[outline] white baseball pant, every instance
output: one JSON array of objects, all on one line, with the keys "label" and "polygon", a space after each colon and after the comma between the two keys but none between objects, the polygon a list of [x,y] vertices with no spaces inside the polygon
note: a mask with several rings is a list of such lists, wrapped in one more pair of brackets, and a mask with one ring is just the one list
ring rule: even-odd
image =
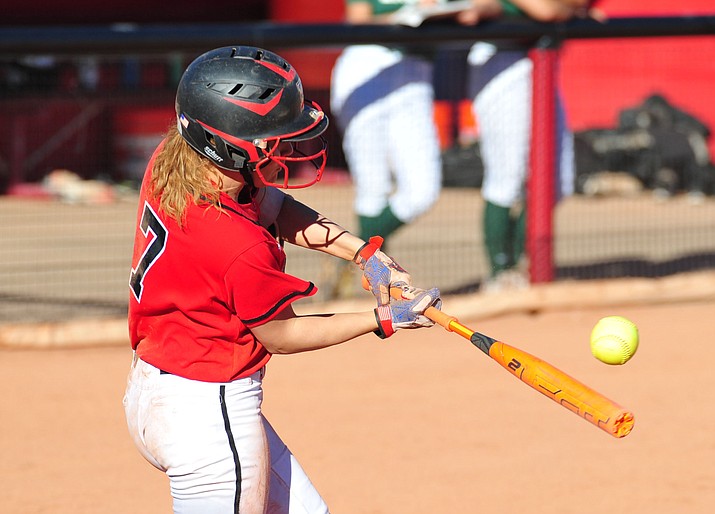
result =
[{"label": "white baseball pant", "polygon": [[129,431],[136,446],[145,459],[169,476],[174,514],[324,514],[330,511],[295,458],[261,413],[263,369],[250,377],[227,383],[200,382],[165,373],[134,356],[123,401]]},{"label": "white baseball pant", "polygon": [[[524,58],[502,71],[481,90],[473,102],[473,109],[480,126],[480,144],[485,170],[481,193],[485,200],[502,207],[510,207],[524,198],[524,190],[529,160],[532,107],[532,63],[530,59]],[[558,183],[557,196],[563,197],[573,194],[574,164],[573,136],[566,126],[566,118],[562,103],[557,97]]]}]

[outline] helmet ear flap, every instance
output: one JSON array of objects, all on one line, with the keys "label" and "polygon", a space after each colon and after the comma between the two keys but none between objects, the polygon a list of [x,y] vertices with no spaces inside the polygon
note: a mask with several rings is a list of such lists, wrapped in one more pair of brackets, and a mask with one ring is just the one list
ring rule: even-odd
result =
[{"label": "helmet ear flap", "polygon": [[248,154],[245,150],[226,144],[227,153],[233,161],[236,169],[245,169],[250,158]]},{"label": "helmet ear flap", "polygon": [[220,166],[226,169],[230,169],[240,171],[248,168],[248,164],[250,160],[250,156],[247,150],[231,144],[221,137],[214,135],[207,131],[206,130],[206,135],[211,138],[210,143],[217,152],[217,156],[223,156],[228,159],[220,162]]},{"label": "helmet ear flap", "polygon": [[250,161],[250,156],[248,151],[244,149],[228,143],[223,137],[215,134],[203,127],[200,127],[204,145],[203,150],[199,152],[211,159],[222,167],[226,169],[238,171],[248,167],[247,166]]}]

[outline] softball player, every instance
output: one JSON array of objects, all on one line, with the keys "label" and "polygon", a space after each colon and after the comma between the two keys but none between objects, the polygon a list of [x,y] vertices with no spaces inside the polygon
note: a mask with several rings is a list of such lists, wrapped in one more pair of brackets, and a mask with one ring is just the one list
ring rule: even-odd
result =
[{"label": "softball player", "polygon": [[[437,288],[428,291],[412,288],[410,275],[381,251],[379,237],[365,242],[275,187],[303,187],[319,181],[325,165],[326,146],[322,135],[329,122],[317,104],[304,102],[301,82],[295,70],[279,56],[262,49],[238,46],[215,49],[197,58],[182,75],[176,98],[177,122],[150,159],[141,189],[130,283],[129,330],[134,355],[124,399],[126,418],[133,441],[145,459],[168,475],[176,514],[326,513],[328,508],[290,451],[261,413],[262,381],[271,354],[309,351],[336,345],[374,331],[380,337],[389,337],[396,329],[432,326],[423,314],[426,307],[441,305]],[[324,316],[296,315],[291,303],[317,292],[312,283],[284,273],[283,240],[356,262],[378,301],[377,310]],[[291,163],[312,163],[317,174],[305,185],[288,181]],[[389,287],[402,287],[402,298],[389,300]]]},{"label": "softball player", "polygon": [[[360,238],[378,235],[387,238],[396,230],[428,210],[438,198],[441,187],[441,162],[438,139],[433,117],[432,62],[422,56],[411,54],[402,48],[373,45],[358,45],[346,47],[337,60],[332,73],[331,88],[331,109],[343,134],[343,149],[355,187],[354,208],[358,218]],[[346,21],[353,24],[390,23],[390,15],[408,3],[435,3],[435,0],[347,0]]]},{"label": "softball player", "polygon": [[[482,42],[474,44],[467,59],[470,66],[469,93],[473,101],[473,112],[479,123],[480,143],[484,167],[484,176],[481,193],[485,201],[483,217],[484,240],[490,265],[490,276],[484,287],[484,291],[528,287],[528,278],[521,264],[525,241],[525,187],[529,157],[531,126],[532,64],[528,56],[529,46],[506,41],[493,44]],[[581,14],[590,2],[583,0],[497,0],[502,4],[503,15],[525,18],[530,17],[539,21],[562,21]],[[557,131],[560,196],[573,194],[574,174],[573,137],[567,126],[562,102],[557,94]]]}]

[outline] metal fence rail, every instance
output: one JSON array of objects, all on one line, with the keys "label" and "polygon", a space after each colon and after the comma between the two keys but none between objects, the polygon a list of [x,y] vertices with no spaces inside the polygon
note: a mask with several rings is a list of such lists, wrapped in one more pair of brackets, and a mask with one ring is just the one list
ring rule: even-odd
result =
[{"label": "metal fence rail", "polygon": [[710,35],[715,34],[715,16],[680,16],[676,17],[639,17],[615,18],[600,22],[589,19],[576,19],[561,23],[487,21],[471,27],[451,24],[430,23],[417,28],[386,25],[304,24],[281,24],[267,23],[233,24],[150,25],[120,24],[105,26],[59,27],[0,27],[0,56],[11,57],[27,54],[77,55],[82,54],[124,55],[129,54],[144,55],[177,52],[193,52],[231,44],[240,41],[245,44],[278,48],[295,48],[341,46],[349,44],[375,43],[428,44],[467,41],[508,39],[535,40],[544,36],[557,40]]}]

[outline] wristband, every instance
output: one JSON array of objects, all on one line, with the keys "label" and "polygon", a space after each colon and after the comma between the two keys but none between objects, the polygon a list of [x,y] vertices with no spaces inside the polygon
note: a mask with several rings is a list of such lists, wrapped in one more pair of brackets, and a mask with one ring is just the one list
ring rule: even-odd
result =
[{"label": "wristband", "polygon": [[374,310],[378,327],[374,332],[380,339],[385,339],[393,335],[395,331],[392,322],[392,315],[390,305],[381,305]]},{"label": "wristband", "polygon": [[382,237],[378,236],[372,236],[367,243],[364,243],[356,253],[352,260],[356,264],[360,265],[367,261],[377,250],[379,250],[384,241]]}]

